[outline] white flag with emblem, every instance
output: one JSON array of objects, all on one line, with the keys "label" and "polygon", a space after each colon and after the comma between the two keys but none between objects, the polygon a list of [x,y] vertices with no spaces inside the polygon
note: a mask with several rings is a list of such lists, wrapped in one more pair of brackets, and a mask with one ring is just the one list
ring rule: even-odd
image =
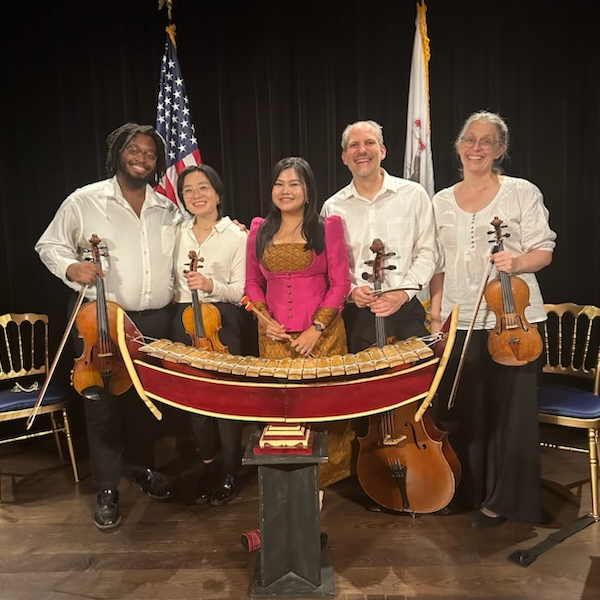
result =
[{"label": "white flag with emblem", "polygon": [[431,132],[429,90],[429,67],[430,51],[426,20],[426,5],[424,1],[416,3],[417,12],[415,35],[414,39],[409,88],[407,120],[407,127],[404,172],[404,177],[420,183],[432,197],[434,193],[433,161],[431,150]]}]

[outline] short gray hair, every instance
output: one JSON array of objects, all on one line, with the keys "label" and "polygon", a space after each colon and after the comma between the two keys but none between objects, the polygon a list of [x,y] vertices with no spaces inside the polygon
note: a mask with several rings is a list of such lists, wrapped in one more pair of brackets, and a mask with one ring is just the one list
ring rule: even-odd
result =
[{"label": "short gray hair", "polygon": [[341,146],[343,151],[346,151],[348,147],[348,140],[351,129],[355,126],[361,124],[366,124],[374,128],[376,132],[377,138],[380,145],[384,145],[383,131],[383,127],[375,121],[371,120],[365,120],[363,121],[357,121],[346,126],[342,134],[341,141]]}]

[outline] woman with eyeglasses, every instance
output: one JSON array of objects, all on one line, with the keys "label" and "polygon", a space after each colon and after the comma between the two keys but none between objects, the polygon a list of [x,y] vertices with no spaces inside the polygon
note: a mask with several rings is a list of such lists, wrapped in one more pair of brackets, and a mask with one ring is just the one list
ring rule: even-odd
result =
[{"label": "woman with eyeglasses", "polygon": [[[207,342],[202,347],[216,351],[224,351],[224,345],[231,354],[240,354],[244,311],[240,305],[244,289],[247,234],[228,217],[223,215],[224,185],[218,173],[208,164],[187,167],[179,175],[177,185],[178,195],[186,210],[192,217],[181,224],[178,230],[175,249],[175,299],[178,309],[173,321],[173,339],[190,345],[195,341]],[[192,429],[203,466],[195,497],[195,504],[225,505],[234,497],[237,484],[236,479],[241,463],[241,441],[244,422],[193,414],[191,418]],[[192,294],[197,294],[198,304],[206,304],[219,309],[215,316],[209,316],[201,331],[194,327],[193,309],[183,314],[192,303]],[[223,465],[219,467],[215,461],[220,439]],[[197,337],[196,332],[205,334]]]},{"label": "woman with eyeglasses", "polygon": [[[549,214],[539,188],[525,179],[504,175],[500,166],[508,153],[509,133],[505,121],[498,114],[482,111],[469,116],[455,142],[455,148],[461,164],[462,179],[454,185],[438,192],[433,200],[439,242],[444,260],[430,284],[431,296],[432,329],[437,332],[455,304],[460,306],[459,329],[451,360],[440,388],[436,419],[450,432],[450,440],[462,463],[462,478],[454,503],[474,511],[471,526],[478,528],[493,527],[511,519],[537,523],[541,521],[541,473],[538,428],[538,384],[541,373],[540,357],[521,366],[507,366],[493,360],[488,349],[488,332],[496,327],[496,315],[481,293],[499,273],[517,276],[526,283],[529,291],[529,306],[523,307],[526,320],[542,329],[546,317],[542,297],[535,273],[551,264],[556,235],[549,227]],[[452,392],[457,368],[460,376],[456,393]],[[465,338],[469,340],[466,352],[461,360]],[[501,240],[501,244],[493,254],[494,242]],[[491,225],[502,221],[499,229]]]}]

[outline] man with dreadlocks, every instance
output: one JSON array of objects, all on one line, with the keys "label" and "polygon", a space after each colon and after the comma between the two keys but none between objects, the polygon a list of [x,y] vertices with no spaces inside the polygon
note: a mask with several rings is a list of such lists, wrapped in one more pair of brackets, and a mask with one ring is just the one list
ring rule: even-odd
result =
[{"label": "man with dreadlocks", "polygon": [[[66,198],[35,247],[46,267],[68,286],[77,291],[87,284],[86,300],[96,299],[96,275],[103,277],[106,299],[118,303],[146,336],[165,338],[173,307],[173,260],[176,226],[181,217],[174,203],[153,190],[166,169],[164,143],[153,127],[127,123],[114,131],[107,137],[108,151],[106,167],[109,178],[79,188]],[[153,499],[166,501],[172,494],[171,484],[154,468],[154,449],[158,431],[158,423],[132,389],[119,397],[95,391],[84,398],[85,415],[92,474],[97,491],[97,502],[93,519],[96,526],[103,530],[118,526],[120,521],[118,485],[122,472],[128,474]],[[89,255],[90,239],[95,233],[108,252],[101,252],[101,266],[84,259]]]}]

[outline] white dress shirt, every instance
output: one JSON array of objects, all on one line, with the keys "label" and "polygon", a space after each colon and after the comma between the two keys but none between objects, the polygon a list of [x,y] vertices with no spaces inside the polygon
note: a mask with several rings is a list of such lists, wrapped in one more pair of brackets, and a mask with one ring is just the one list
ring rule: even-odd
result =
[{"label": "white dress shirt", "polygon": [[[372,268],[364,263],[374,258],[374,253],[369,249],[376,237],[382,240],[387,254],[393,251],[394,255],[385,260],[385,266],[395,266],[395,270],[384,270],[383,289],[421,285],[426,287],[435,271],[438,255],[434,217],[431,200],[423,187],[417,183],[390,175],[384,170],[383,186],[373,200],[366,199],[359,194],[353,182],[336,193],[325,202],[321,211],[322,216],[340,215],[344,224],[345,237],[349,255],[349,263],[353,289],[368,284],[362,274],[372,275]],[[411,300],[418,292],[406,290]]]},{"label": "white dress shirt", "polygon": [[[35,249],[48,270],[77,292],[81,289],[81,284],[67,280],[66,269],[74,262],[90,258],[90,239],[95,233],[101,240],[101,265],[105,275],[104,285],[107,300],[116,302],[129,312],[163,308],[173,299],[174,280],[172,267],[177,223],[183,218],[174,203],[147,186],[145,200],[139,217],[122,194],[117,178],[113,178],[93,183],[78,189],[68,196],[59,208],[54,218],[36,244]],[[96,286],[89,286],[85,296],[91,300],[96,298]]]},{"label": "white dress shirt", "polygon": [[194,219],[182,222],[178,228],[175,255],[175,266],[176,288],[175,301],[179,303],[192,303],[192,297],[186,280],[183,275],[183,270],[189,270],[189,251],[194,250],[198,256],[198,271],[213,282],[213,290],[210,294],[204,291],[198,290],[200,300],[204,302],[224,302],[239,304],[244,294],[247,235],[226,216],[215,224],[206,240],[200,245],[192,230]]},{"label": "white dress shirt", "polygon": [[[550,228],[548,221],[549,213],[544,204],[542,193],[535,185],[524,179],[502,176],[499,190],[490,204],[476,213],[466,212],[458,206],[454,193],[455,186],[440,190],[433,199],[440,245],[444,254],[444,281],[441,316],[443,322],[457,303],[460,307],[458,329],[469,329],[492,248],[495,237],[491,223],[495,217],[501,219],[506,228],[501,230],[511,235],[503,239],[503,247],[516,257],[537,249],[554,251],[556,235]],[[529,285],[530,306],[525,309],[526,319],[531,323],[547,320],[542,297],[535,273],[523,273],[517,275]],[[483,297],[474,326],[475,329],[493,329],[496,321],[494,312],[489,309]],[[498,276],[497,270],[493,267],[488,282]]]}]

